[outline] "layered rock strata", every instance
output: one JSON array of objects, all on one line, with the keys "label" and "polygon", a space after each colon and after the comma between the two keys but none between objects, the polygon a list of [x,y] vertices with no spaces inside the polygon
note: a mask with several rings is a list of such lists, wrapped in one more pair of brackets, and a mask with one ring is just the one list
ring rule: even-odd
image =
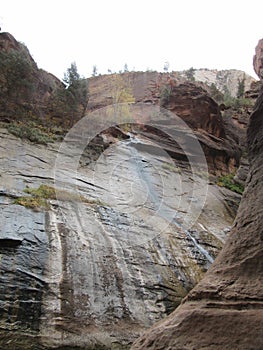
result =
[{"label": "layered rock strata", "polygon": [[263,247],[262,214],[263,138],[263,92],[262,89],[250,121],[248,131],[249,158],[250,168],[247,181],[247,186],[241,202],[235,222],[225,246],[206,276],[188,295],[177,309],[169,317],[157,324],[134,343],[131,349],[176,349],[180,350],[207,349],[211,350],[232,349],[246,350],[251,349],[262,349],[263,345],[262,335],[263,321]]}]

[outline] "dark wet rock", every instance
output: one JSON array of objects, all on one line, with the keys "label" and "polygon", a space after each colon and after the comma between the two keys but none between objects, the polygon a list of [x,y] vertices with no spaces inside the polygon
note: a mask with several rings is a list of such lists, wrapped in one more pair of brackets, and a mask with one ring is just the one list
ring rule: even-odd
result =
[{"label": "dark wet rock", "polygon": [[22,238],[16,237],[0,237],[0,248],[12,248],[16,247],[22,243]]},{"label": "dark wet rock", "polygon": [[[171,313],[188,291],[195,286],[223,245],[225,233],[231,226],[234,218],[225,210],[224,197],[217,186],[210,185],[203,213],[197,221],[192,231],[187,232],[182,225],[189,205],[198,205],[198,198],[191,191],[193,180],[188,168],[179,167],[185,163],[169,164],[170,159],[159,151],[149,152],[159,147],[153,140],[142,133],[131,135],[125,140],[106,135],[102,144],[108,144],[91,167],[82,164],[77,170],[77,176],[71,169],[72,160],[71,153],[62,149],[58,150],[59,145],[41,146],[22,141],[1,130],[1,225],[2,236],[17,239],[20,243],[15,247],[0,248],[1,260],[0,306],[1,346],[5,346],[11,338],[20,349],[42,349],[70,347],[88,348],[96,347],[107,348],[116,347],[120,349],[128,348],[141,331]],[[16,198],[24,194],[25,187],[35,188],[44,183],[64,190],[68,200],[50,200],[50,211],[34,211],[12,203]],[[61,171],[62,181],[53,182],[57,154],[65,156]],[[79,193],[91,202],[71,200],[67,191],[75,191],[76,181]],[[173,144],[167,144],[167,149],[173,150]],[[175,202],[173,198],[180,198],[180,205]],[[11,340],[9,350],[15,345]],[[69,142],[69,150],[73,145]]]},{"label": "dark wet rock", "polygon": [[1,288],[0,299],[1,330],[5,329],[10,332],[19,330],[28,331],[39,331],[40,327],[40,322],[43,292],[45,285],[44,272],[46,260],[48,255],[47,246],[47,238],[45,232],[44,214],[30,211],[21,206],[13,205],[1,206],[1,230],[0,245],[1,265],[0,284]]}]

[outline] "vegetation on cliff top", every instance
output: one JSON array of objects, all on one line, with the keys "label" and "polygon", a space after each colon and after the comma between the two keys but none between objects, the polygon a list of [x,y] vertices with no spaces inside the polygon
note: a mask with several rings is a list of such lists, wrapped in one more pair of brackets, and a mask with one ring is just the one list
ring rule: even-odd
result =
[{"label": "vegetation on cliff top", "polygon": [[[89,98],[88,80],[79,75],[76,64],[73,62],[64,75],[63,83],[50,74],[39,69],[30,54],[28,50],[23,44],[19,43],[13,38],[16,48],[8,48],[8,45],[0,49],[0,116],[2,120],[23,122],[28,120],[31,116],[35,116],[45,125],[48,118],[53,117],[53,124],[71,126],[85,114]],[[33,135],[26,130],[21,131],[11,127],[12,133],[23,133],[23,137],[35,140],[35,135]],[[45,143],[47,139],[37,134],[36,139],[41,139],[41,143]]]},{"label": "vegetation on cliff top", "polygon": [[34,101],[36,89],[36,81],[34,73],[37,68],[33,61],[29,59],[27,49],[21,45],[21,50],[15,50],[13,49],[9,51],[0,50],[0,98],[3,109],[9,107],[6,105],[13,103],[18,104],[18,103],[22,104],[26,99],[29,103],[33,103]]}]

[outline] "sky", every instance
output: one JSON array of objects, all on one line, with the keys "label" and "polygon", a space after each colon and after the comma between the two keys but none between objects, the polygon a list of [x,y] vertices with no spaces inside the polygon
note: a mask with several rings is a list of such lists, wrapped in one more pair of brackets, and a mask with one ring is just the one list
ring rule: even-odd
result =
[{"label": "sky", "polygon": [[98,73],[104,74],[109,70],[119,72],[127,64],[129,70],[152,70],[163,71],[164,63],[169,61],[169,70],[179,71],[192,68],[225,69],[240,69],[256,78],[253,68],[253,57],[258,40],[263,38],[262,13],[263,7],[262,0],[252,0],[248,1],[236,0],[127,0],[13,0],[5,1],[1,0],[0,13],[0,24],[2,31],[11,33],[17,40],[26,44],[38,67],[44,69],[62,79],[65,71],[75,61],[79,72],[83,76],[88,77],[92,74],[93,66],[97,66]]}]

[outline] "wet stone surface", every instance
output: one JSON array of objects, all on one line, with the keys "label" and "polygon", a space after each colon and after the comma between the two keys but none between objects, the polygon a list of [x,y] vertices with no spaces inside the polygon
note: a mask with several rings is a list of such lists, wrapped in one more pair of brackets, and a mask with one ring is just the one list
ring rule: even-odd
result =
[{"label": "wet stone surface", "polygon": [[[136,136],[111,144],[90,166],[80,161],[80,165],[73,173],[71,152],[63,152],[57,143],[47,147],[34,145],[20,140],[1,130],[0,217],[0,303],[1,348],[7,344],[8,334],[20,344],[19,337],[32,336],[39,349],[75,347],[86,349],[102,348],[107,349],[127,349],[141,331],[172,312],[186,294],[200,279],[220,250],[233,219],[226,207],[227,193],[222,194],[217,186],[209,185],[204,208],[191,230],[186,229],[188,209],[199,210],[200,197],[192,191],[193,178],[187,167],[172,162],[147,139],[142,136]],[[63,198],[49,200],[49,211],[38,208],[34,210],[14,204],[14,199],[23,195],[25,187],[38,188],[42,183],[52,186],[63,193]],[[58,154],[64,156],[59,175],[59,181],[54,181],[54,170],[57,163]]]},{"label": "wet stone surface", "polygon": [[35,331],[39,331],[40,327],[42,300],[43,290],[46,286],[44,275],[45,264],[48,256],[48,242],[45,230],[45,214],[30,211],[21,206],[13,205],[9,205],[6,207],[1,207],[0,218],[1,225],[0,248],[0,267],[0,316],[1,328],[5,328],[11,330],[21,329]]}]

